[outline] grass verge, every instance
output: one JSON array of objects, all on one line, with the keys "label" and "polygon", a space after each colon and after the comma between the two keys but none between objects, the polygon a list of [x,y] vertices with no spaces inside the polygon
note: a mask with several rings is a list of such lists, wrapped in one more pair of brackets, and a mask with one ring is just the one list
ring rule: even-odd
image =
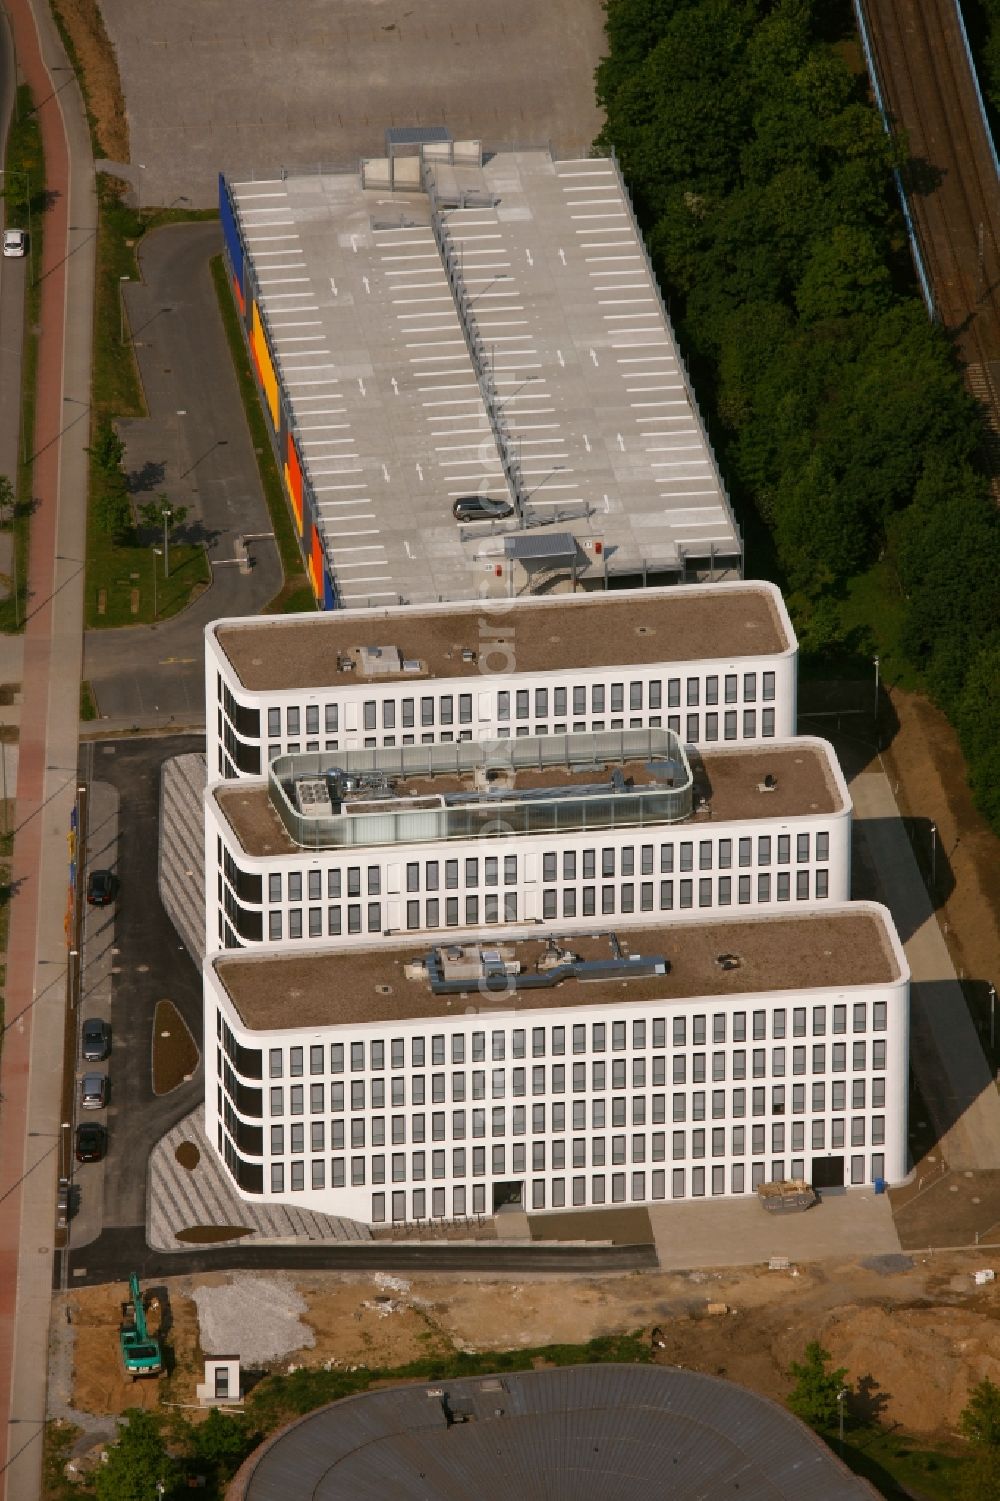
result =
[{"label": "grass verge", "polygon": [[247,353],[228,282],[223,258],[220,254],[212,259],[211,270],[222,320],[256,457],[261,482],[285,578],[284,586],[267,608],[271,611],[315,610],[315,602],[303,569],[302,559],[258,397]]},{"label": "grass verge", "polygon": [[966,1458],[929,1448],[899,1432],[870,1427],[848,1432],[843,1449],[834,1435],[824,1435],[830,1447],[853,1472],[868,1480],[889,1501],[911,1501],[918,1496],[923,1501],[952,1501],[962,1493],[961,1477],[968,1464]]},{"label": "grass verge", "polygon": [[83,680],[80,687],[80,722],[90,722],[98,719],[98,709],[91,685],[88,680]]},{"label": "grass verge", "polygon": [[3,518],[2,529],[12,533],[11,595],[0,603],[0,630],[11,634],[23,628],[26,601],[30,539],[30,520],[34,507],[33,484],[33,461],[37,384],[38,344],[37,330],[40,312],[40,274],[44,236],[44,214],[46,206],[45,168],[41,137],[30,86],[23,84],[17,88],[15,111],[9,130],[4,165],[5,224],[26,229],[29,233],[25,302],[25,330],[22,348],[21,379],[21,428],[17,467],[13,481],[14,497],[13,514]]}]

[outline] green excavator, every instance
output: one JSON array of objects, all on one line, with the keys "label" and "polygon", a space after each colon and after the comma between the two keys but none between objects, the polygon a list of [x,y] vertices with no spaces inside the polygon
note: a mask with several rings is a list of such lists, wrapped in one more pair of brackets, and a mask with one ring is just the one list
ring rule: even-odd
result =
[{"label": "green excavator", "polygon": [[141,1289],[137,1275],[133,1273],[129,1280],[130,1303],[122,1303],[123,1322],[119,1334],[120,1347],[125,1370],[134,1380],[142,1376],[158,1376],[162,1370],[162,1350],[159,1340],[149,1332]]}]

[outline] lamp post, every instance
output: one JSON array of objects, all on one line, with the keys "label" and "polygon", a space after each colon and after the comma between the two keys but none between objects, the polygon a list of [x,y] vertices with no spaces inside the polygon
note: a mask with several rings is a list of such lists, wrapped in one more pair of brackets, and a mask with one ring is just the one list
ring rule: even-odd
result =
[{"label": "lamp post", "polygon": [[931,887],[932,895],[936,894],[936,856],[937,834],[936,824],[932,822],[930,827],[931,841]]},{"label": "lamp post", "polygon": [[130,275],[119,275],[119,281],[120,324],[120,346],[124,346],[125,342],[124,292],[122,284],[131,280]]},{"label": "lamp post", "polygon": [[844,1405],[848,1392],[848,1388],[844,1387],[837,1393],[839,1438],[840,1449],[842,1454],[844,1441]]},{"label": "lamp post", "polygon": [[153,590],[154,612],[154,622],[156,621],[158,612],[157,605],[157,567],[156,560],[161,554],[161,550],[153,545],[152,550],[154,559],[153,564]]},{"label": "lamp post", "polygon": [[169,578],[169,523],[172,516],[172,508],[168,505],[164,505],[162,515],[163,515],[164,537],[164,567],[165,579]]},{"label": "lamp post", "polygon": [[994,984],[990,983],[988,989],[990,1004],[990,1040],[991,1054],[995,1048],[995,1021],[996,999],[996,989]]},{"label": "lamp post", "polygon": [[879,718],[880,658],[877,654],[873,657],[875,674],[874,687],[874,735],[876,752],[879,748],[878,722]]}]

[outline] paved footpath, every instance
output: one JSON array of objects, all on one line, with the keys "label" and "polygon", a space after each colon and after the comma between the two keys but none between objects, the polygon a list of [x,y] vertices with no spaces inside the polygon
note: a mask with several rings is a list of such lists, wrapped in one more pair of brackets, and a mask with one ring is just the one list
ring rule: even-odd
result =
[{"label": "paved footpath", "polygon": [[994,1169],[1000,1166],[1000,1099],[886,776],[868,771],[851,782],[857,826],[868,847],[885,900],[899,929],[911,970],[911,1051],[913,1067],[944,1154],[952,1169]]},{"label": "paved footpath", "polygon": [[35,1501],[40,1492],[47,1342],[54,1257],[55,1192],[59,1166],[66,955],[67,832],[76,784],[88,423],[78,417],[89,405],[96,210],[92,161],[82,101],[46,5],[39,0],[37,18],[29,0],[7,0],[20,72],[33,89],[46,157],[49,204],[44,221],[35,453],[35,497],[23,657],[23,691],[13,874],[18,893],[12,905],[7,967],[6,1033],[0,1067],[0,1318],[0,1501]]}]

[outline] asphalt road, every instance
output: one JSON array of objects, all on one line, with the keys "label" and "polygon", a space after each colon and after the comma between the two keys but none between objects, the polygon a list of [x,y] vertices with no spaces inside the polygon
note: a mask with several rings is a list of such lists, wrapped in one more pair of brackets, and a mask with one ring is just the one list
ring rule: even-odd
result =
[{"label": "asphalt road", "polygon": [[233,561],[235,536],[270,534],[271,525],[209,268],[210,258],[222,248],[217,221],[167,225],[150,233],[139,251],[142,281],[123,284],[124,298],[150,416],[118,424],[126,446],[126,467],[138,504],[162,494],[189,511],[183,534],[205,542],[214,573],[211,587],[179,615],[159,625],[87,631],[83,675],[92,683],[101,714],[119,723],[203,723],[203,629],[211,619],[259,612],[282,586],[282,571],[273,539],[251,544],[255,567],[243,575]]},{"label": "asphalt road", "polygon": [[230,1270],[305,1270],[475,1273],[491,1276],[534,1274],[587,1275],[605,1272],[620,1273],[659,1266],[653,1245],[570,1246],[548,1243],[502,1245],[489,1241],[462,1244],[402,1244],[390,1242],[340,1242],[303,1246],[249,1246],[171,1253],[150,1250],[141,1230],[109,1229],[96,1241],[73,1255],[69,1283],[74,1286],[122,1280],[135,1270],[144,1282],[152,1278]]},{"label": "asphalt road", "polygon": [[[121,884],[114,911],[111,1017],[113,1048],[107,1069],[112,1081],[108,1112],[109,1148],[104,1171],[103,1227],[135,1227],[141,1237],[145,1223],[147,1159],[156,1141],[201,1100],[203,1083],[201,1066],[191,1081],[161,1098],[152,1094],[151,1067],[152,1022],[156,1001],[169,998],[178,1008],[200,1047],[202,1030],[201,979],[163,908],[157,888],[157,860],[160,764],[168,757],[202,748],[200,737],[131,738],[84,747],[82,772],[114,785],[119,794],[121,811],[116,861],[104,850],[100,862],[115,867]],[[87,1192],[87,1166],[76,1169],[81,1193]],[[89,1247],[72,1254],[86,1261]]]}]

